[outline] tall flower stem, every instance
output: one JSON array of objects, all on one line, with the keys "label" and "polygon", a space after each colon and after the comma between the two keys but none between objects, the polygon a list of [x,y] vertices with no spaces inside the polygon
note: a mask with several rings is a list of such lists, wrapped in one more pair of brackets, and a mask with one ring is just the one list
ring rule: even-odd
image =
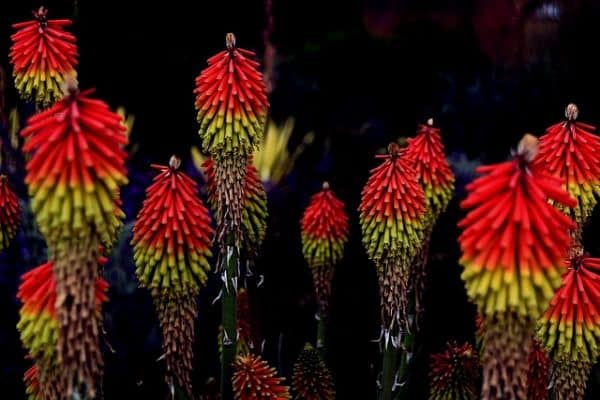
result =
[{"label": "tall flower stem", "polygon": [[236,300],[239,264],[239,251],[234,244],[233,235],[228,235],[226,254],[221,254],[223,275],[222,310],[222,323],[223,327],[222,346],[221,381],[221,391],[223,400],[233,400],[233,395],[232,386],[233,364],[236,355],[237,341],[236,319],[237,321],[237,302]]},{"label": "tall flower stem", "polygon": [[393,343],[388,340],[383,352],[382,384],[382,393],[381,400],[392,400],[393,392],[396,370],[396,366],[398,354],[398,349],[394,347]]},{"label": "tall flower stem", "polygon": [[326,326],[327,322],[326,320],[326,316],[319,312],[317,314],[317,338],[316,347],[318,352],[322,359],[325,359],[326,351],[326,331],[327,327]]}]

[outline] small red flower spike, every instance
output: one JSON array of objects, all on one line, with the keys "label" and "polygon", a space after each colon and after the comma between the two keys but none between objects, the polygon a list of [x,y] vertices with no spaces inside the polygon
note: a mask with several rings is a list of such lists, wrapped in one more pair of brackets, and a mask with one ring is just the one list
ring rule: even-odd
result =
[{"label": "small red flower spike", "polygon": [[562,180],[563,186],[577,201],[576,205],[566,207],[556,204],[581,226],[592,211],[597,201],[596,196],[600,196],[600,137],[594,134],[596,127],[577,121],[579,110],[575,104],[569,104],[565,110],[566,121],[550,126],[540,140],[539,154],[535,160],[540,166],[554,176]]},{"label": "small red flower spike", "polygon": [[207,258],[211,256],[211,249],[213,232],[208,211],[198,196],[196,183],[183,172],[179,170],[180,160],[173,155],[168,166],[152,165],[159,172],[152,184],[146,191],[146,198],[135,222],[132,241],[136,271],[141,286],[149,289],[154,300],[163,334],[163,345],[167,367],[167,384],[172,385],[174,377],[177,384],[192,398],[191,376],[193,356],[194,322],[197,312],[196,297],[207,278],[207,272],[211,269]]},{"label": "small red flower spike", "polygon": [[458,239],[462,252],[460,263],[465,267],[461,277],[465,282],[467,293],[485,319],[483,342],[483,377],[482,398],[502,399],[507,398],[524,399],[526,395],[527,360],[534,323],[543,312],[561,282],[561,275],[566,267],[564,261],[571,242],[569,232],[575,225],[570,219],[548,203],[549,199],[572,208],[577,202],[560,187],[560,180],[551,176],[534,160],[537,152],[537,138],[525,134],[513,159],[499,164],[479,167],[477,172],[484,174],[467,186],[468,196],[460,205],[469,212],[458,224],[463,231]]},{"label": "small red flower spike", "polygon": [[444,352],[433,354],[431,358],[431,365],[430,374],[431,386],[429,400],[475,400],[479,398],[479,388],[481,376],[479,361],[477,353],[468,342],[460,346],[456,342],[448,342]]},{"label": "small red flower spike", "polygon": [[211,250],[213,229],[210,225],[210,217],[206,208],[197,194],[197,184],[179,169],[179,159],[172,157],[169,166],[155,165],[150,166],[159,172],[146,192],[146,198],[135,222],[132,242],[137,275],[142,286],[148,288],[154,296],[165,295],[177,296],[179,295],[194,296],[198,294],[201,287],[205,284],[210,266],[208,259],[212,255]]},{"label": "small red flower spike", "polygon": [[258,356],[249,354],[238,356],[234,364],[235,373],[234,371],[232,384],[234,392],[234,396],[236,400],[290,400],[289,387],[282,385],[283,378],[277,377],[277,372]]},{"label": "small red flower spike", "polygon": [[377,157],[384,159],[383,163],[371,171],[371,174],[363,190],[359,210],[360,223],[363,236],[363,242],[369,257],[376,264],[380,287],[383,325],[384,329],[389,329],[397,318],[406,327],[408,323],[406,317],[409,268],[423,241],[426,215],[426,206],[424,193],[416,178],[416,174],[396,144],[391,144],[389,148],[389,154]]},{"label": "small red flower spike", "polygon": [[231,154],[248,156],[260,142],[264,129],[268,106],[267,91],[259,67],[259,63],[253,60],[255,53],[236,47],[236,38],[231,32],[226,35],[226,49],[207,60],[209,65],[196,79],[196,107],[198,111],[198,119],[203,150],[207,152],[213,157],[221,157]]},{"label": "small red flower spike", "polygon": [[22,151],[30,158],[26,166],[26,180],[32,200],[32,208],[38,223],[51,248],[61,245],[63,239],[81,238],[89,234],[91,226],[105,246],[109,247],[115,239],[121,226],[121,213],[118,209],[119,187],[127,183],[125,164],[126,154],[123,148],[127,143],[125,128],[119,115],[110,111],[105,102],[91,98],[92,90],[79,92],[73,85],[68,95],[50,108],[31,117],[21,134],[26,140]]},{"label": "small red flower spike", "polygon": [[563,276],[563,286],[557,290],[548,308],[539,322],[537,336],[556,367],[556,392],[567,398],[583,398],[588,377],[592,367],[600,355],[600,259],[586,256],[574,255],[570,260],[570,267]]},{"label": "small red flower spike", "polygon": [[306,344],[294,366],[292,380],[292,386],[295,399],[302,400],[335,400],[335,390],[332,376],[324,362],[321,358],[318,353],[310,344]]},{"label": "small red flower spike", "polygon": [[40,7],[34,14],[34,20],[11,25],[17,31],[11,36],[12,44],[10,54],[10,61],[13,66],[13,74],[15,78],[15,86],[21,97],[25,99],[33,99],[38,105],[47,106],[62,97],[62,87],[68,76],[76,76],[75,68],[78,63],[78,56],[75,37],[64,29],[73,23],[69,19],[55,20],[47,19],[47,9]]},{"label": "small red flower spike", "polygon": [[344,203],[336,197],[335,193],[330,189],[329,184],[325,182],[322,190],[311,197],[309,205],[305,210],[301,222],[302,249],[304,257],[312,272],[321,317],[327,317],[331,287],[331,282],[333,277],[335,265],[342,259],[344,247],[348,240],[349,228],[348,217],[344,209]]},{"label": "small red flower spike", "polygon": [[0,252],[7,248],[10,242],[16,234],[21,218],[21,209],[17,195],[14,192],[11,188],[7,178],[5,175],[0,175]]},{"label": "small red flower spike", "polygon": [[440,134],[440,129],[433,126],[433,121],[431,118],[426,125],[419,124],[416,137],[408,139],[408,144],[405,151],[405,158],[410,161],[411,167],[415,170],[418,179],[424,190],[425,197],[427,204],[428,222],[431,226],[440,213],[444,211],[452,197],[454,189],[454,175],[445,157],[444,148]]}]

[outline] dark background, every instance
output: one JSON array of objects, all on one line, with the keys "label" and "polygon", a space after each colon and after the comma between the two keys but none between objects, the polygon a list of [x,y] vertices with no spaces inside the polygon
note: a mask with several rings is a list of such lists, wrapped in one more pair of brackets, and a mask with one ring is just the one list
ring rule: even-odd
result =
[{"label": "dark background", "polygon": [[[444,0],[272,1],[272,30],[266,35],[276,50],[271,111],[276,122],[293,115],[297,122],[289,148],[293,150],[308,131],[315,131],[315,140],[299,158],[291,175],[269,191],[269,232],[258,267],[266,279],[260,294],[266,358],[287,376],[304,342],[314,340],[315,327],[311,280],[301,254],[298,220],[310,197],[326,178],[347,205],[353,234],[334,281],[328,362],[335,376],[339,399],[373,399],[379,362],[377,358],[378,317],[379,312],[375,271],[362,248],[356,210],[369,169],[376,165],[373,155],[390,141],[414,134],[416,123],[433,116],[442,130],[446,149],[457,177],[457,197],[439,223],[433,238],[425,319],[409,384],[410,399],[426,399],[429,354],[441,350],[447,340],[473,341],[474,308],[468,304],[459,275],[456,221],[461,215],[457,205],[477,163],[503,160],[524,132],[542,133],[545,127],[561,119],[567,102],[577,102],[584,122],[600,123],[600,62],[595,53],[600,32],[600,3],[580,0],[549,1],[507,0],[453,1]],[[130,2],[110,0],[91,2],[56,1],[0,1],[0,64],[7,72],[6,109],[18,105],[23,116],[32,110],[16,100],[8,63],[10,24],[30,18],[30,11],[43,3],[49,7],[51,18],[75,17],[80,56],[79,75],[80,87],[97,87],[97,94],[113,107],[121,105],[136,116],[129,165],[131,183],[123,192],[128,222],[135,218],[151,175],[146,166],[151,162],[165,163],[172,153],[180,154],[190,169],[189,146],[199,144],[192,93],[194,80],[209,56],[223,49],[225,32],[234,32],[241,47],[255,50],[262,59],[268,20],[264,1],[208,1]],[[111,301],[105,308],[106,337],[116,352],[106,351],[105,399],[165,398],[160,354],[160,334],[148,292],[137,290],[128,245],[131,233],[126,230],[107,270]],[[19,305],[15,298],[19,276],[44,258],[30,226],[23,228],[6,254],[0,255],[0,398],[23,399],[22,374],[26,366],[15,326]],[[201,295],[197,327],[195,384],[200,392],[207,378],[218,372],[216,341],[219,308],[210,304],[219,289],[215,278]],[[593,222],[587,230],[586,243],[591,254],[600,254]],[[598,373],[594,372],[589,384],[589,399],[599,396]],[[10,179],[24,196],[18,172]]]}]

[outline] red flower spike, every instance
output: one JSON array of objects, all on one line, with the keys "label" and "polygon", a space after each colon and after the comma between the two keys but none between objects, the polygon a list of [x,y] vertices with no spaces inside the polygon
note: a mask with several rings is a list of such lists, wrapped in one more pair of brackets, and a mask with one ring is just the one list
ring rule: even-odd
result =
[{"label": "red flower spike", "polygon": [[581,226],[591,213],[597,201],[596,196],[600,195],[600,137],[594,134],[596,127],[576,121],[578,114],[577,105],[569,104],[566,109],[565,113],[567,120],[549,127],[540,139],[539,153],[535,161],[544,169],[554,176],[562,180],[563,186],[577,201],[576,206],[560,207]]},{"label": "red flower spike", "polygon": [[50,108],[31,117],[21,135],[27,139],[22,149],[28,158],[26,180],[32,200],[32,208],[38,223],[51,248],[56,248],[64,239],[83,238],[91,230],[97,232],[103,244],[108,246],[113,242],[121,226],[120,212],[118,208],[119,186],[127,183],[125,164],[126,154],[122,147],[127,144],[126,129],[119,115],[110,111],[105,103],[90,97],[93,90],[79,92],[73,88],[70,94]]},{"label": "red flower spike", "polygon": [[538,342],[535,340],[529,354],[529,367],[527,379],[527,386],[528,390],[527,399],[548,399],[548,389],[550,381],[550,375],[551,363],[548,357]]},{"label": "red flower spike", "polygon": [[600,258],[595,258],[584,256],[575,256],[570,262],[570,266],[563,278],[563,286],[557,290],[539,324],[537,335],[544,348],[553,360],[557,362],[582,362],[593,365],[600,355]]},{"label": "red flower spike", "polygon": [[535,156],[535,147],[528,149],[528,143],[536,138],[526,135],[519,145],[519,152],[511,161],[479,167],[477,171],[482,175],[467,186],[468,196],[461,204],[462,208],[470,211],[458,224],[463,231],[458,239],[463,254],[459,262],[465,267],[461,277],[465,282],[468,296],[485,316],[513,311],[524,317],[536,318],[544,311],[556,288],[560,286],[562,273],[565,267],[564,262],[570,242],[569,229],[575,228],[573,222],[549,204],[548,199],[572,207],[577,203],[560,186],[560,181],[546,174],[544,168],[530,160]]},{"label": "red flower spike", "polygon": [[21,218],[21,210],[18,197],[11,188],[7,178],[5,175],[0,175],[0,252],[7,248],[10,242],[16,234]]},{"label": "red flower spike", "polygon": [[319,305],[321,317],[325,317],[328,312],[328,307],[331,290],[331,282],[334,272],[334,266],[341,260],[348,237],[349,232],[348,217],[344,209],[344,203],[336,197],[333,191],[329,189],[329,184],[325,182],[322,190],[311,197],[309,205],[305,210],[301,222],[302,249],[304,257],[312,272],[316,295]]},{"label": "red flower spike", "polygon": [[236,47],[235,38],[232,33],[228,33],[226,37],[227,49],[208,59],[209,66],[196,78],[196,87],[194,91],[196,98],[195,106],[198,111],[198,119],[203,150],[214,157],[221,157],[229,154],[247,156],[257,147],[261,140],[264,129],[268,106],[267,93],[258,62],[254,61],[255,53]]},{"label": "red flower spike", "polygon": [[[258,251],[264,240],[266,233],[266,226],[268,213],[267,206],[267,197],[263,185],[258,176],[258,172],[253,164],[252,156],[249,156],[244,177],[243,188],[243,201],[242,224],[243,237],[242,244],[247,254],[254,258],[258,255]],[[207,158],[202,165],[206,181],[207,194],[209,207],[215,215],[219,212],[218,190],[215,171],[215,163],[212,158]]]},{"label": "red flower spike", "polygon": [[249,354],[247,355],[238,356],[234,364],[235,371],[232,380],[232,384],[234,392],[234,396],[236,400],[290,400],[289,388],[282,385],[283,378],[277,377],[277,372],[258,356]]},{"label": "red flower spike", "polygon": [[35,20],[13,24],[12,27],[17,31],[11,36],[12,44],[10,54],[10,61],[13,66],[13,74],[16,88],[22,98],[27,99],[33,99],[37,104],[45,106],[59,99],[62,95],[62,86],[68,76],[76,76],[75,68],[78,63],[78,56],[75,37],[64,29],[73,23],[69,19],[55,20],[47,20],[47,10],[41,6],[34,14]]},{"label": "red flower spike", "polygon": [[382,306],[382,322],[385,329],[391,327],[393,321],[397,319],[408,328],[406,314],[408,302],[408,281],[410,264],[422,245],[424,234],[426,210],[424,193],[416,178],[416,174],[395,144],[389,146],[389,155],[377,157],[384,159],[383,163],[371,171],[371,174],[362,192],[359,215],[364,244],[368,255],[376,264],[380,287],[380,299]]},{"label": "red flower spike", "polygon": [[179,296],[194,296],[198,294],[201,286],[205,284],[210,266],[207,259],[211,256],[211,243],[213,232],[208,211],[198,196],[196,183],[182,171],[178,170],[179,160],[173,156],[169,166],[151,165],[159,172],[146,192],[146,198],[135,222],[132,242],[137,275],[141,285],[148,288],[154,296],[162,295]]},{"label": "red flower spike", "polygon": [[325,182],[322,190],[311,197],[309,205],[305,210],[301,222],[302,244],[304,257],[311,268],[316,268],[335,265],[342,258],[344,247],[348,239],[349,228],[347,215],[344,210],[344,203],[336,197],[333,191],[329,189],[329,184]]},{"label": "red flower spike", "polygon": [[430,400],[475,400],[479,398],[479,386],[481,374],[477,353],[468,342],[460,346],[455,342],[448,342],[444,352],[433,354],[431,358],[430,380],[431,380]]},{"label": "red flower spike", "polygon": [[408,144],[405,151],[405,158],[410,161],[411,167],[415,170],[418,179],[424,190],[425,197],[427,204],[428,221],[431,226],[442,211],[443,213],[453,195],[455,178],[445,158],[444,149],[440,134],[440,129],[433,127],[433,120],[430,119],[427,125],[419,124],[417,135],[413,138],[408,138]]}]

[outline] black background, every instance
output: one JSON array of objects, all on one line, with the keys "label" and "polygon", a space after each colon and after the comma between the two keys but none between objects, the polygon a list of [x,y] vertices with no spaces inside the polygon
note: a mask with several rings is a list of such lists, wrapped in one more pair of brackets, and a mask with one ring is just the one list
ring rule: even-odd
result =
[{"label": "black background", "polygon": [[[374,399],[377,360],[378,312],[376,274],[361,245],[356,210],[369,169],[377,164],[372,156],[392,139],[413,134],[417,124],[434,115],[442,129],[447,152],[456,156],[458,200],[472,168],[464,160],[487,162],[503,160],[524,132],[542,133],[546,126],[560,120],[567,101],[579,104],[583,121],[599,123],[600,111],[597,46],[600,6],[592,1],[444,1],[438,0],[274,1],[272,42],[277,50],[275,89],[271,96],[273,118],[278,122],[291,115],[296,117],[292,148],[312,129],[317,139],[300,158],[290,179],[270,193],[269,233],[259,265],[267,280],[261,292],[266,358],[286,375],[304,342],[313,340],[315,328],[311,281],[301,255],[298,221],[309,198],[326,178],[348,207],[352,230],[344,261],[338,267],[334,283],[328,362],[334,374],[339,399]],[[199,145],[192,94],[194,79],[210,56],[223,48],[225,32],[235,32],[239,46],[255,50],[261,58],[264,50],[263,33],[267,20],[263,1],[146,1],[79,1],[75,27],[80,51],[79,79],[81,88],[97,87],[97,94],[113,107],[122,105],[137,117],[132,138],[138,149],[130,161],[131,183],[125,202],[129,220],[135,216],[149,175],[145,168],[149,162],[165,162],[173,152],[187,160],[191,144]],[[160,335],[148,293],[113,289],[105,313],[107,335],[117,353],[106,352],[105,399],[164,398],[160,353]],[[411,400],[426,398],[429,353],[441,350],[446,340],[473,341],[474,308],[468,304],[459,275],[456,222],[461,215],[455,199],[438,225],[433,241],[425,320],[409,387]],[[21,265],[7,257],[0,265],[0,398],[23,399],[22,373],[26,365],[14,325],[18,317],[15,295],[19,275],[34,265]],[[197,330],[195,382],[197,389],[217,371],[216,332],[219,308],[210,304],[218,289],[216,280],[202,293]],[[1,1],[0,6],[0,64],[8,71],[10,23],[30,18],[30,11],[43,3],[49,7],[51,19],[73,16],[73,1]],[[590,252],[598,254],[598,240],[592,223],[585,238]],[[589,398],[599,395],[595,373],[590,380]],[[560,11],[558,19],[544,14],[554,3]],[[17,104],[14,90],[8,87],[8,105]],[[130,262],[113,268],[132,268]]]}]

